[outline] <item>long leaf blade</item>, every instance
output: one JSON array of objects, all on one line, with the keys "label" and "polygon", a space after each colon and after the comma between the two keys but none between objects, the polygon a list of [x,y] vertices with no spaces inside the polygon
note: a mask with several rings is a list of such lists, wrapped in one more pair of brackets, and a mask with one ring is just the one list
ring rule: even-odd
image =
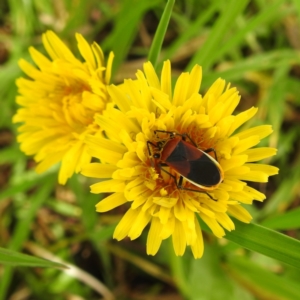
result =
[{"label": "long leaf blade", "polygon": [[169,22],[172,12],[173,7],[175,2],[175,0],[169,0],[166,6],[159,24],[154,37],[151,47],[149,52],[148,59],[153,65],[155,67],[157,63],[158,57],[161,50],[162,45],[165,35]]},{"label": "long leaf blade", "polygon": [[205,43],[197,53],[193,56],[186,70],[190,70],[196,64],[201,65],[204,70],[208,70],[211,65],[207,63],[211,54],[219,50],[221,42],[223,38],[226,33],[234,23],[237,17],[245,8],[249,1],[247,0],[240,1],[229,1],[224,8],[223,12],[214,25],[209,36],[208,37]]},{"label": "long leaf blade", "polygon": [[227,232],[225,237],[229,240],[234,242],[245,248],[265,255],[300,269],[300,241],[292,238],[288,236],[256,224],[245,224],[237,220],[234,221],[236,227],[234,231]]},{"label": "long leaf blade", "polygon": [[299,284],[297,279],[289,278],[274,273],[267,269],[257,264],[253,261],[244,257],[231,257],[226,265],[226,269],[229,274],[239,282],[250,290],[255,291],[256,296],[260,299],[292,300],[296,299],[300,299],[300,295]]},{"label": "long leaf blade", "polygon": [[61,264],[47,260],[37,257],[25,254],[15,251],[9,249],[1,248],[0,249],[0,264],[4,265],[17,266],[41,267],[47,267],[64,268],[65,266]]},{"label": "long leaf blade", "polygon": [[292,210],[291,210],[276,216],[274,216],[264,220],[262,223],[265,226],[267,226],[273,229],[282,229],[280,230],[289,229],[295,229],[300,228],[300,217],[299,219],[300,213],[300,207],[297,208]]}]

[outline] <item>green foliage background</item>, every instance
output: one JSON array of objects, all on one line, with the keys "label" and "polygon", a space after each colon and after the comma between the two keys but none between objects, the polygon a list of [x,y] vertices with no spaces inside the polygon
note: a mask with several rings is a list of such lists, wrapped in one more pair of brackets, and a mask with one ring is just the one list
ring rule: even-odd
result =
[{"label": "green foliage background", "polygon": [[[300,299],[300,248],[299,244],[300,210],[299,204],[300,160],[299,153],[300,117],[300,1],[296,0],[210,0],[176,0],[170,16],[170,23],[163,25],[165,30],[148,53],[166,5],[166,0],[26,0],[2,0],[0,6],[0,246],[0,299],[151,299],[233,300],[274,299]],[[117,242],[111,240],[113,230],[121,215],[121,211],[97,215],[94,208],[100,197],[89,193],[89,181],[85,178],[75,175],[64,188],[57,184],[57,169],[53,169],[41,176],[34,173],[34,162],[20,152],[16,139],[16,127],[10,121],[17,108],[15,79],[23,76],[16,62],[22,57],[29,60],[28,47],[33,45],[42,52],[41,34],[48,29],[54,30],[77,54],[74,32],[81,32],[89,42],[97,41],[107,54],[112,49],[115,53],[113,82],[118,83],[125,78],[133,78],[136,71],[148,57],[156,62],[158,71],[164,59],[171,59],[174,78],[197,63],[203,66],[202,93],[220,76],[238,88],[242,96],[238,111],[254,106],[259,106],[258,115],[246,125],[272,124],[275,132],[263,144],[278,148],[278,156],[266,162],[280,167],[280,175],[271,178],[269,184],[254,186],[267,195],[267,201],[248,207],[254,218],[254,222],[263,226],[237,224],[237,230],[227,235],[227,239],[218,240],[209,233],[205,233],[205,254],[201,260],[194,260],[189,250],[182,259],[173,255],[172,245],[164,243],[156,257],[145,256],[146,232],[138,240]],[[280,231],[285,235],[280,235],[263,227]],[[43,261],[39,257],[55,262]]]}]

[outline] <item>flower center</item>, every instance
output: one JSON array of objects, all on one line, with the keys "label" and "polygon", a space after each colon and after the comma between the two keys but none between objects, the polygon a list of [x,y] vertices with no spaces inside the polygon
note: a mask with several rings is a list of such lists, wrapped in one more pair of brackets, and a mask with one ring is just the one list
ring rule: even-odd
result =
[{"label": "flower center", "polygon": [[[159,133],[160,134],[169,135],[169,137],[162,139],[156,138],[156,142],[147,142],[148,150],[150,154],[150,163],[155,169],[159,176],[157,183],[162,186],[171,186],[175,189],[193,191],[197,192],[202,191],[210,191],[216,189],[221,181],[223,180],[223,172],[216,158],[217,156],[215,151],[213,148],[209,148],[201,150],[196,142],[191,138],[189,134],[180,134],[176,132],[160,131],[156,131],[155,134]],[[201,141],[201,135],[196,137]]]}]

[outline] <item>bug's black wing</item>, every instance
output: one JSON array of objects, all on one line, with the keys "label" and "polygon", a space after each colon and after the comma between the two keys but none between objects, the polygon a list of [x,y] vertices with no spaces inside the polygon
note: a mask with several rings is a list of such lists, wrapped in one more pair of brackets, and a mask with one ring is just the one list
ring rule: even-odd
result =
[{"label": "bug's black wing", "polygon": [[206,186],[208,187],[213,186],[219,183],[221,179],[221,175],[219,169],[215,163],[206,155],[202,155],[200,159],[194,161],[190,161],[190,169],[189,173],[185,176],[188,180],[196,183],[202,186]]},{"label": "bug's black wing", "polygon": [[190,144],[185,141],[181,140],[176,145],[176,146],[166,160],[166,163],[189,181],[197,185],[202,188],[206,187],[210,187],[215,185],[219,183],[221,179],[220,171],[214,160],[210,158],[207,154]]}]

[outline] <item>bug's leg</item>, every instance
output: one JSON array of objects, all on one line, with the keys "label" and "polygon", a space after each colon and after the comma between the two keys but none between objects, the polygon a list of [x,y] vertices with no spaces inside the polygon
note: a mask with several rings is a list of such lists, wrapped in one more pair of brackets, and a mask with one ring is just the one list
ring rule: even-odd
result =
[{"label": "bug's leg", "polygon": [[218,161],[217,155],[215,149],[213,148],[209,148],[205,150],[202,150],[206,153],[213,152],[215,156],[216,161]]},{"label": "bug's leg", "polygon": [[173,178],[176,185],[178,187],[177,179],[175,175],[172,174],[163,168],[164,166],[168,166],[168,165],[163,163],[159,163],[159,166],[161,170],[162,171],[169,175],[172,179]]},{"label": "bug's leg", "polygon": [[182,134],[175,134],[181,136],[182,140],[186,141],[186,138],[188,138],[191,143],[197,148],[199,147],[197,145],[190,136],[186,133]]},{"label": "bug's leg", "polygon": [[150,148],[150,145],[154,147],[154,148],[158,148],[156,147],[158,146],[153,143],[149,141],[147,141],[147,145],[148,151],[149,156],[153,156],[152,155]]},{"label": "bug's leg", "polygon": [[207,195],[210,199],[217,202],[218,200],[212,197],[208,192],[204,191],[195,190],[193,189],[184,188],[182,189],[194,192],[203,193]]},{"label": "bug's leg", "polygon": [[[186,133],[182,134],[176,134],[180,136],[181,136],[183,140],[186,140],[186,136],[194,146],[198,148],[197,144],[196,144],[190,136]],[[213,152],[215,156],[215,159],[218,161],[217,155],[215,149],[213,148],[209,148],[205,150],[202,150],[206,153]]]},{"label": "bug's leg", "polygon": [[150,159],[151,167],[154,167],[153,156],[150,149],[150,145],[155,148],[158,148],[156,147],[158,146],[153,143],[149,141],[147,141],[147,145],[149,157]]},{"label": "bug's leg", "polygon": [[171,131],[159,130],[155,130],[154,133],[155,134],[159,133],[157,132],[169,134],[171,139],[173,137],[175,136],[175,133]]},{"label": "bug's leg", "polygon": [[192,191],[193,192],[203,193],[207,195],[208,197],[214,201],[217,201],[217,199],[214,199],[208,192],[204,191],[197,190],[183,187],[182,184],[183,180],[183,176],[180,176],[177,187],[182,190]]},{"label": "bug's leg", "polygon": [[214,201],[217,201],[217,199],[214,199],[208,192],[204,191],[197,190],[183,187],[182,185],[183,181],[183,176],[180,176],[178,182],[176,176],[167,171],[162,167],[165,166],[169,166],[166,164],[161,164],[163,163],[159,164],[160,169],[174,179],[174,181],[178,189],[183,190],[195,192],[202,193],[206,194],[208,197]]}]

